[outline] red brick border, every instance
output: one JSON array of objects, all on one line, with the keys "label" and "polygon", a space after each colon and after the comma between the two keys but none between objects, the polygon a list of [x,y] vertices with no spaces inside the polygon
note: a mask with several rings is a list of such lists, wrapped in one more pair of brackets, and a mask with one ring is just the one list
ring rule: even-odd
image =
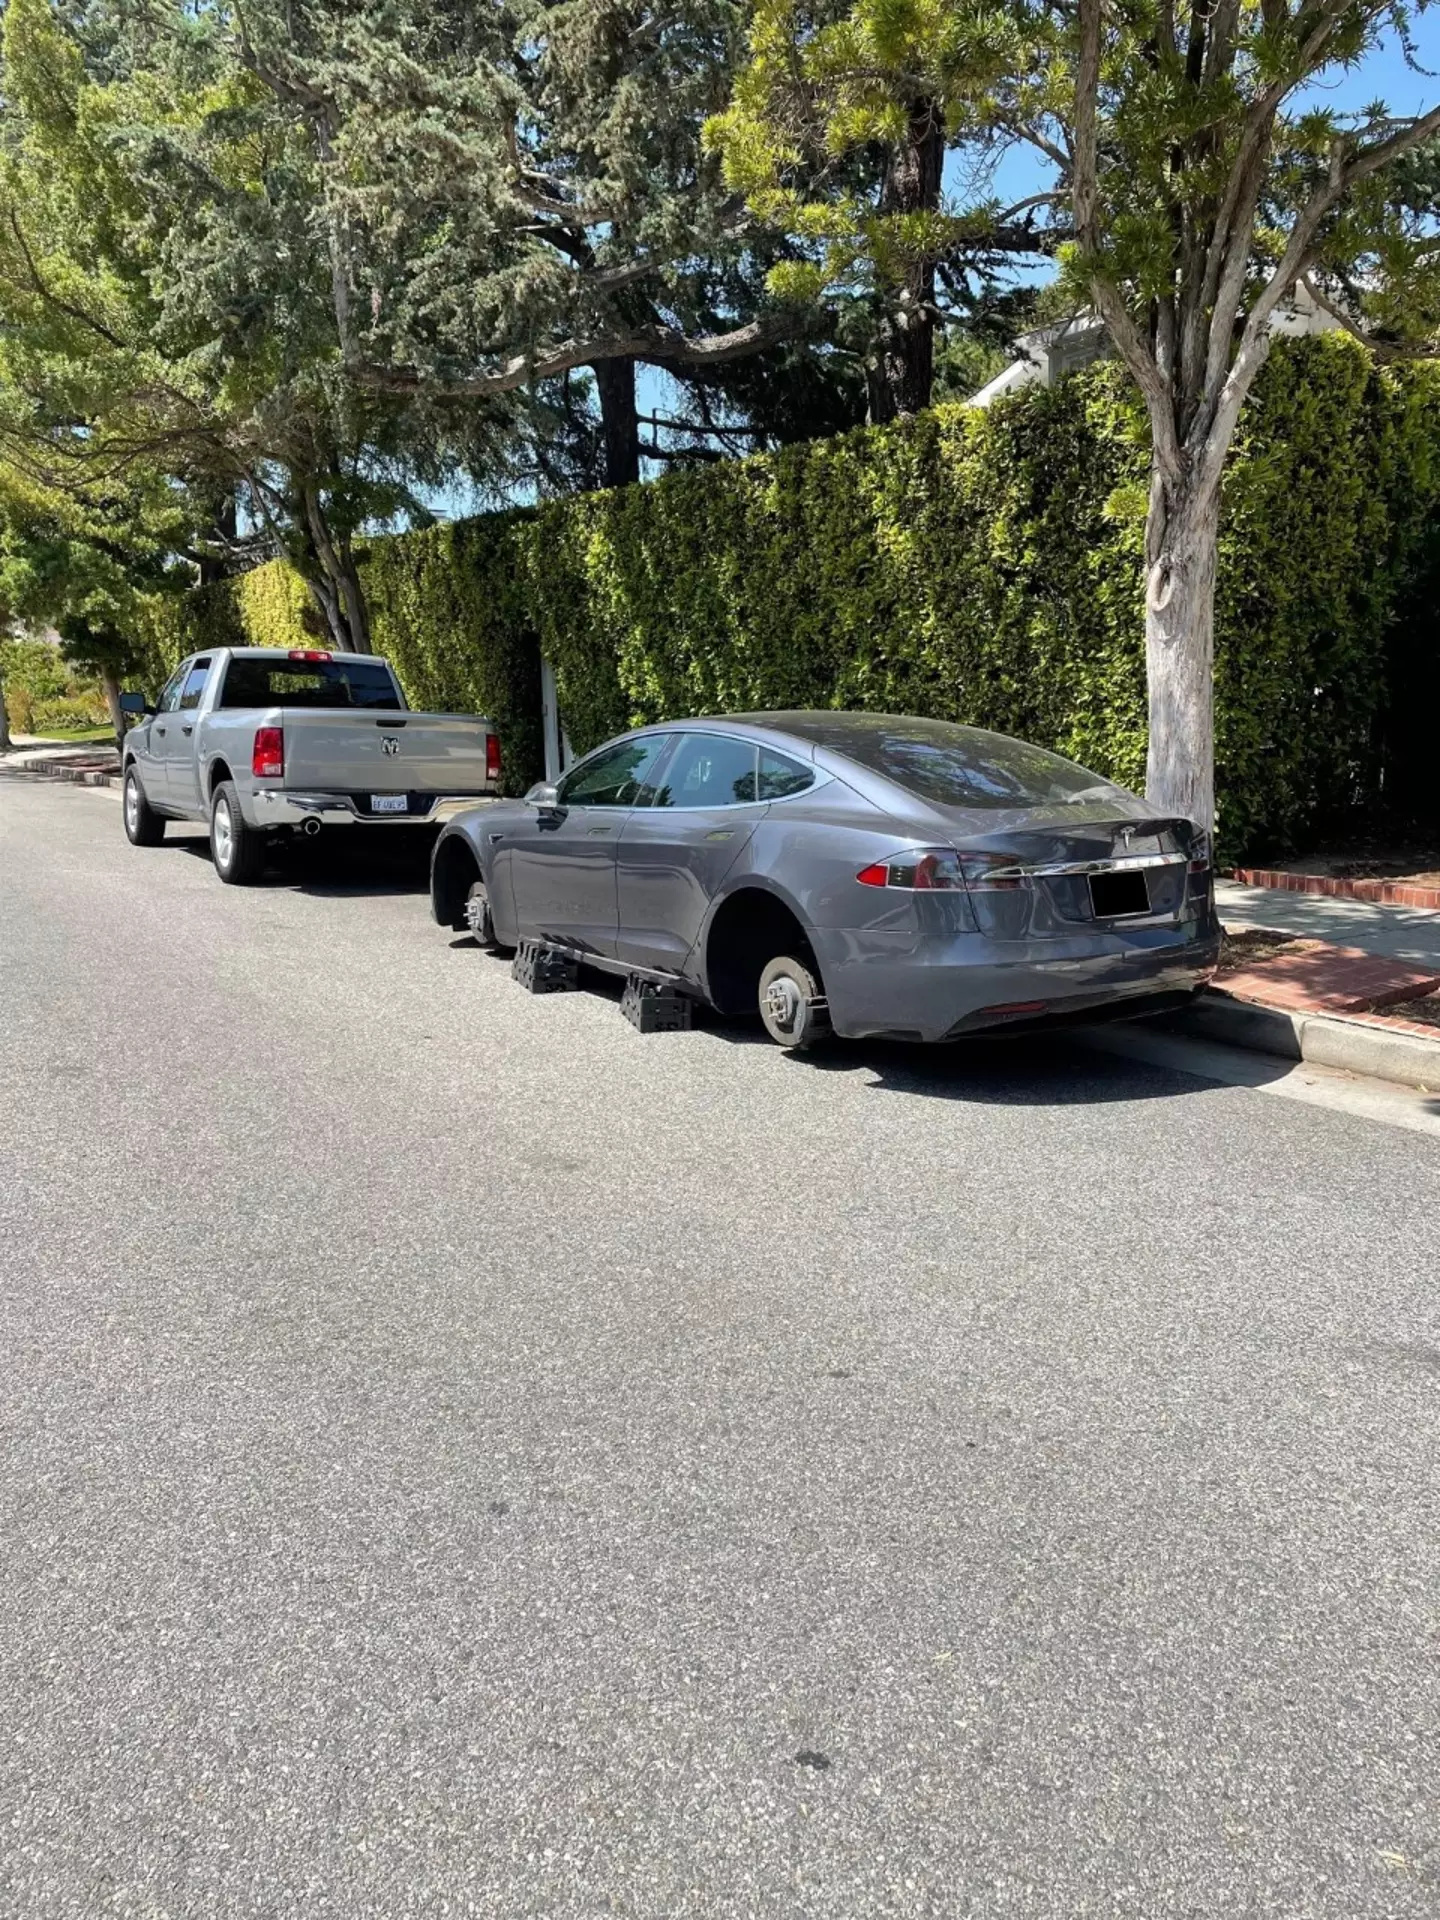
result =
[{"label": "red brick border", "polygon": [[1375,879],[1339,879],[1328,876],[1255,869],[1234,869],[1228,876],[1241,884],[1332,898],[1349,899],[1376,904],[1398,905],[1440,912],[1440,887],[1412,885],[1408,883]]}]

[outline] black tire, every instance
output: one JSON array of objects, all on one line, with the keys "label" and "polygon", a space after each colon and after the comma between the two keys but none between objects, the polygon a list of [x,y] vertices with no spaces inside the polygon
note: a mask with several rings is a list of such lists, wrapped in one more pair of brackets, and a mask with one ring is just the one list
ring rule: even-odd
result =
[{"label": "black tire", "polygon": [[830,1037],[831,1026],[823,989],[812,962],[781,954],[769,962],[760,975],[758,990],[759,1012],[767,1033],[777,1044],[788,1051],[804,1051]]},{"label": "black tire", "polygon": [[163,817],[155,812],[148,803],[137,771],[133,763],[125,770],[122,797],[122,814],[125,831],[131,844],[141,847],[155,847],[164,840],[166,823]]},{"label": "black tire", "polygon": [[486,951],[494,951],[498,944],[495,934],[494,920],[486,884],[483,879],[476,879],[469,888],[464,907],[464,925],[471,934],[477,947]]},{"label": "black tire", "polygon": [[210,838],[212,860],[221,882],[232,885],[251,885],[259,879],[263,864],[263,841],[259,833],[244,823],[234,782],[224,781],[217,785],[211,801]]}]

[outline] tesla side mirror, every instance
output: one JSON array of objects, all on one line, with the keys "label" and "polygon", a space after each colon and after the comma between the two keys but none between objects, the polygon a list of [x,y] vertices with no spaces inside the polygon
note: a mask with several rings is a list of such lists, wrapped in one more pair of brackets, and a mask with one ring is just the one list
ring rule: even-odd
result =
[{"label": "tesla side mirror", "polygon": [[128,718],[136,719],[156,714],[156,708],[142,692],[121,692],[119,700],[121,713]]},{"label": "tesla side mirror", "polygon": [[554,783],[541,782],[535,784],[525,795],[526,804],[542,812],[553,812],[559,808],[558,787]]}]

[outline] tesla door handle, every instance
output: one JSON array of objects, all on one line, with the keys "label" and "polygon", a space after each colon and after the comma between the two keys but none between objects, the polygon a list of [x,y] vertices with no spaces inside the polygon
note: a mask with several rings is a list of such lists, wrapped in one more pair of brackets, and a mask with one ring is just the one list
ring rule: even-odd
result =
[{"label": "tesla door handle", "polygon": [[587,829],[587,835],[593,837],[607,835],[613,832],[613,827],[607,825],[603,826],[598,826]]}]

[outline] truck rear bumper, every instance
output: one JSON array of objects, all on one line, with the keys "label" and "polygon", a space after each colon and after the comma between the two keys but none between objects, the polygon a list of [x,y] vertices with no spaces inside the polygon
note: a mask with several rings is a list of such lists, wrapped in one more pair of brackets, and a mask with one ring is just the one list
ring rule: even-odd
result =
[{"label": "truck rear bumper", "polygon": [[411,792],[404,796],[408,804],[404,812],[375,811],[370,804],[370,796],[321,792],[303,793],[258,787],[250,794],[247,809],[250,824],[264,829],[295,828],[314,830],[314,826],[396,826],[436,824],[454,813],[495,798],[492,791],[454,795]]}]

